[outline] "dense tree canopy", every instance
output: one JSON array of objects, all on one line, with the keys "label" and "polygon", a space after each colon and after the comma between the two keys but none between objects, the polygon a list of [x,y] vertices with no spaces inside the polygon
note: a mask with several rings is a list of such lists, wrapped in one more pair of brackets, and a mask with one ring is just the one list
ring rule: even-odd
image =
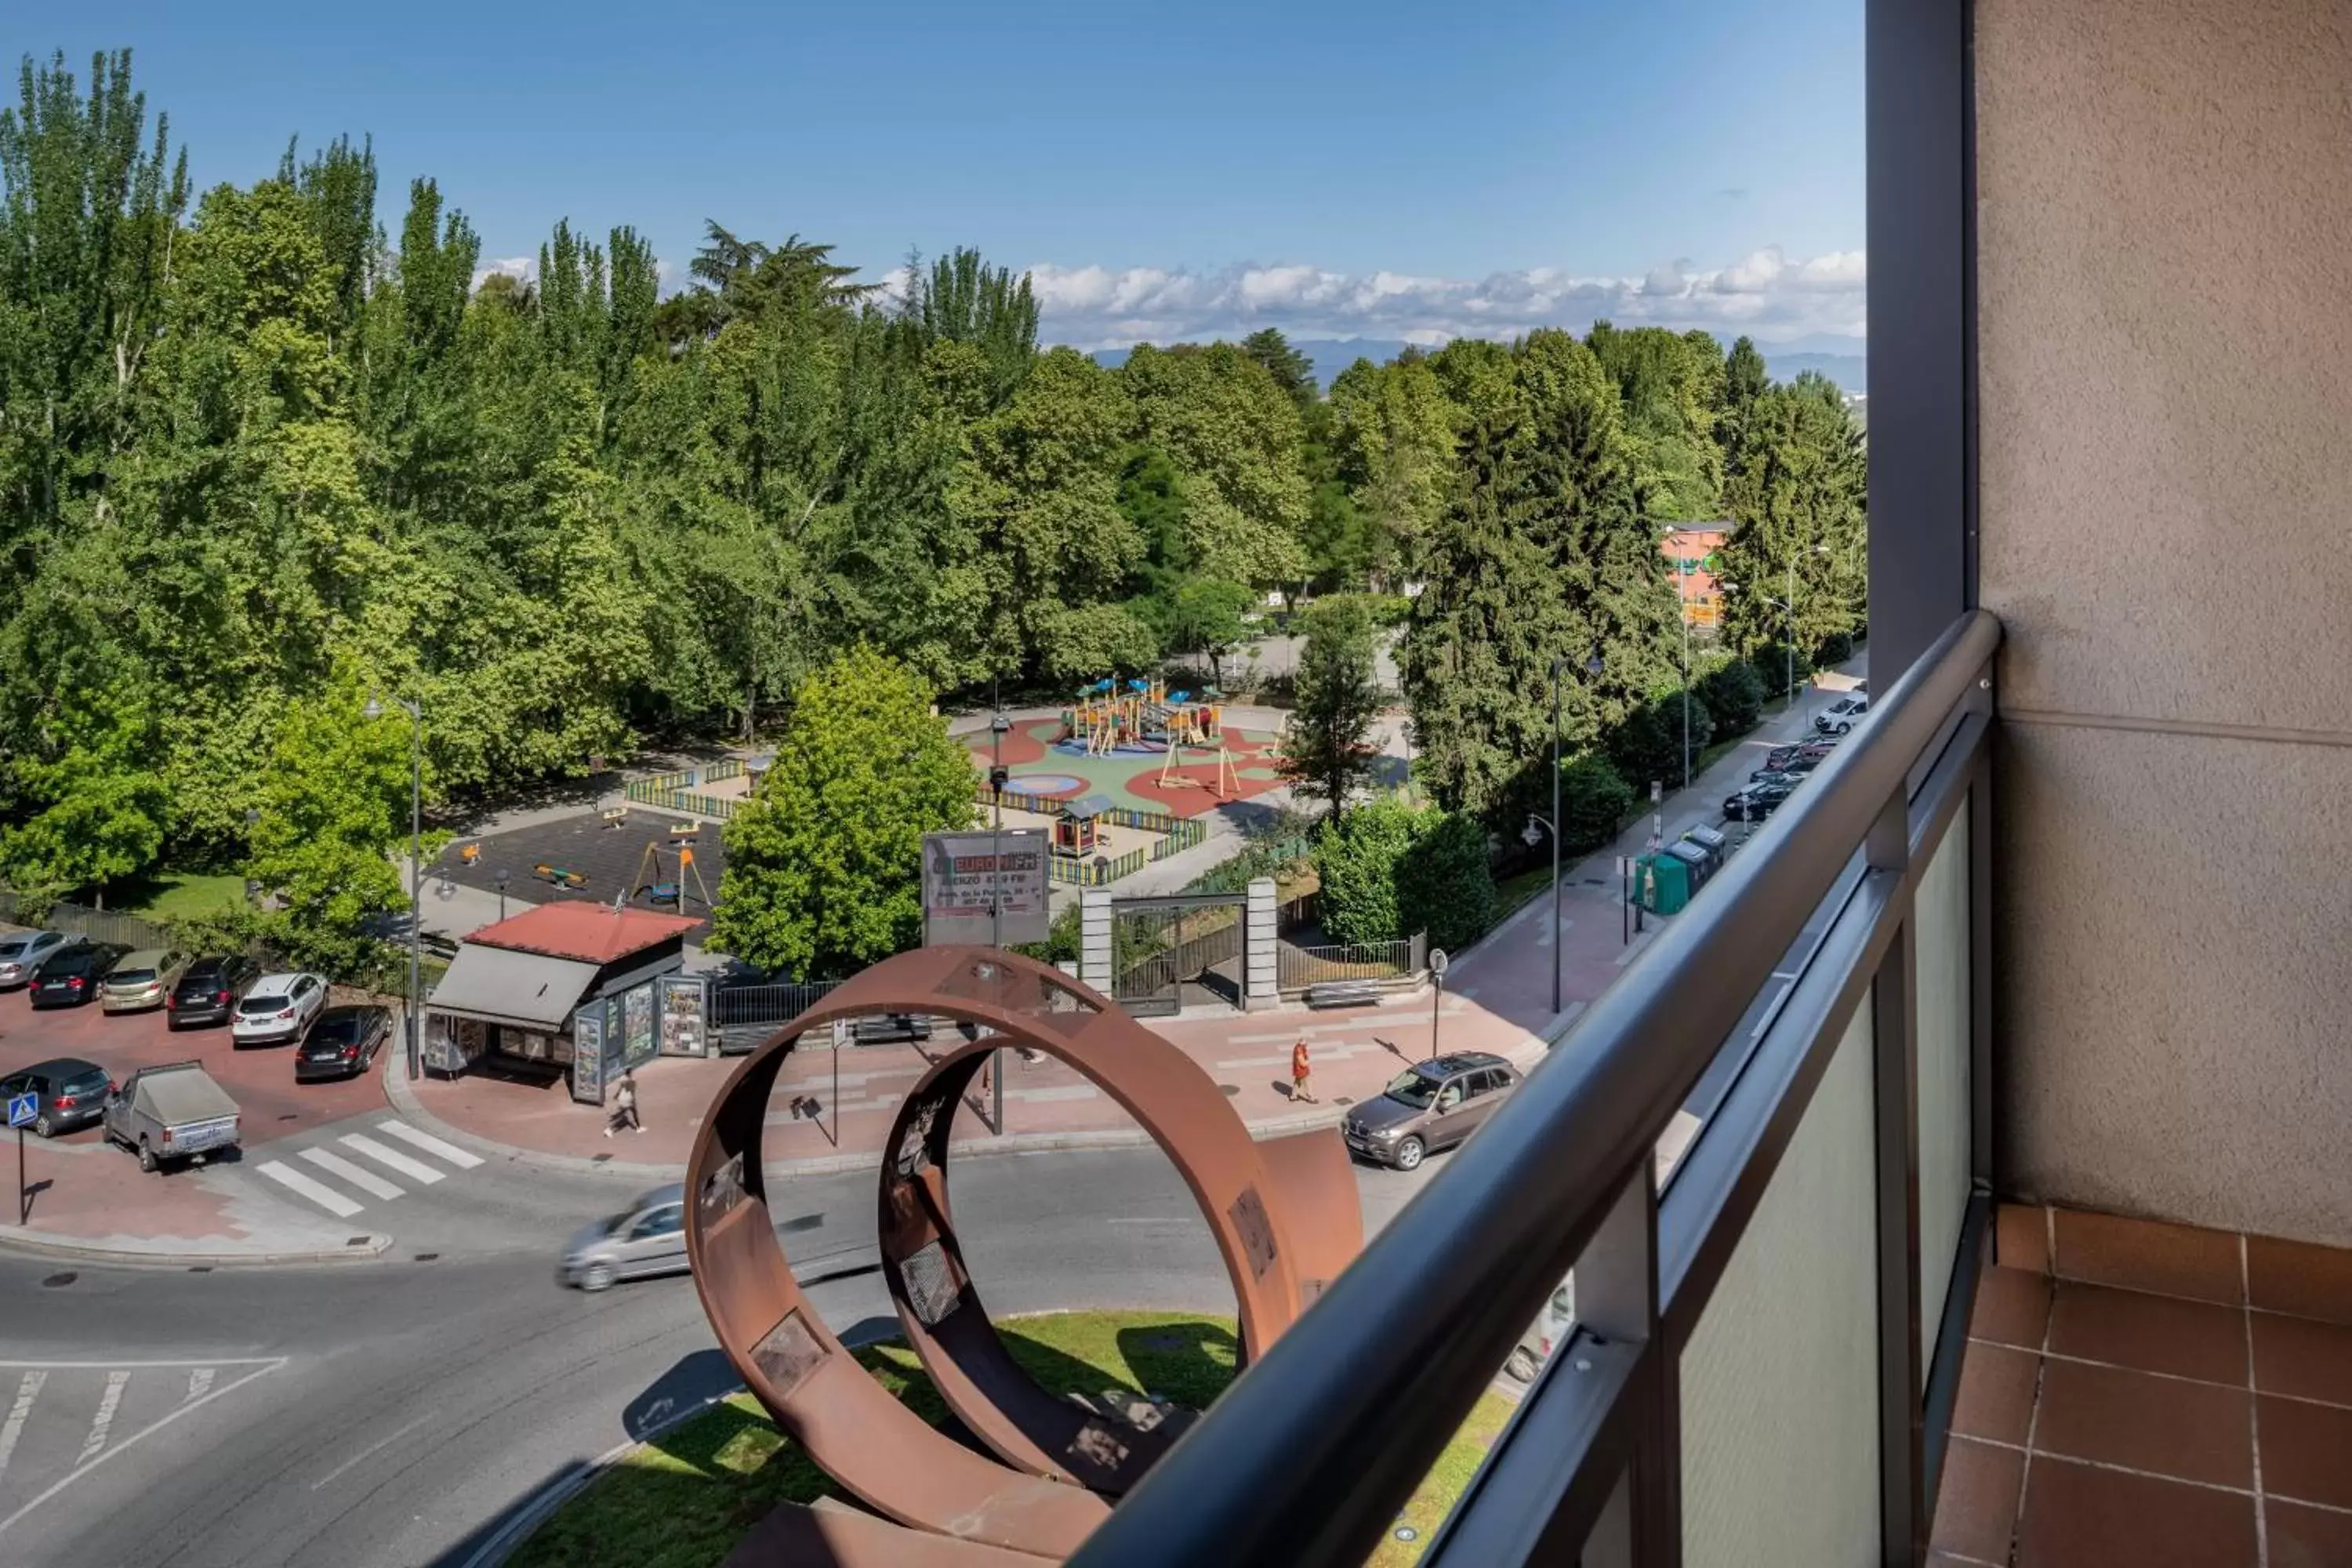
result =
[{"label": "dense tree canopy", "polygon": [[[484,271],[476,230],[433,177],[384,184],[370,142],[344,137],[201,193],[119,54],[76,72],[27,60],[0,132],[0,881],[56,891],[99,888],[158,863],[239,867],[320,910],[382,903],[384,889],[288,858],[278,824],[297,821],[343,857],[402,826],[382,809],[375,731],[344,710],[373,689],[419,703],[432,791],[485,797],[666,738],[789,723],[812,676],[856,647],[947,700],[998,683],[1058,689],[1196,649],[1222,664],[1273,594],[1419,590],[1400,657],[1428,784],[1447,808],[1502,812],[1549,741],[1549,668],[1566,661],[1569,747],[1587,749],[1671,677],[1675,606],[1652,534],[1661,521],[1729,513],[1739,570],[1766,579],[1801,549],[1800,634],[1850,630],[1862,610],[1859,437],[1827,383],[1769,385],[1755,351],[1647,329],[1475,342],[1346,369],[1325,396],[1307,359],[1271,330],[1239,343],[1137,348],[1118,370],[1040,343],[1030,281],[964,248],[886,273],[802,233],[758,235],[712,220],[672,294],[644,236],[553,228],[526,278]],[[1787,628],[1734,602],[1732,637],[1743,647]]]}]

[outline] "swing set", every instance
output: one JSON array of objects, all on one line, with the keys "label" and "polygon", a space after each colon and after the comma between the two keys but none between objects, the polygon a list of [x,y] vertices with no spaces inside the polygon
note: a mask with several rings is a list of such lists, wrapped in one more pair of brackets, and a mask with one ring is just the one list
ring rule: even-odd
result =
[{"label": "swing set", "polygon": [[680,823],[671,827],[668,844],[648,841],[639,863],[633,897],[643,897],[655,906],[667,905],[683,915],[688,878],[700,906],[708,911],[714,906],[696,860],[695,847],[700,823]]}]

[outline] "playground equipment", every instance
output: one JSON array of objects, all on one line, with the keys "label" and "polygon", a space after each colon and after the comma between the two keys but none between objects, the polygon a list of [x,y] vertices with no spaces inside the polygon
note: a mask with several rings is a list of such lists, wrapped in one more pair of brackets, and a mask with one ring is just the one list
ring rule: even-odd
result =
[{"label": "playground equipment", "polygon": [[1100,817],[1111,809],[1111,801],[1100,795],[1091,795],[1063,804],[1054,822],[1053,853],[1060,856],[1081,858],[1095,851],[1099,845],[1101,833]]},{"label": "playground equipment", "polygon": [[683,914],[687,879],[690,877],[698,901],[706,910],[714,906],[696,861],[695,847],[700,826],[699,823],[679,823],[671,827],[668,844],[648,841],[639,863],[633,897],[643,897],[655,905],[667,904]]},{"label": "playground equipment", "polygon": [[1239,794],[1234,763],[1224,742],[1221,704],[1213,700],[1220,695],[1213,690],[1202,693],[1203,700],[1191,701],[1187,692],[1173,693],[1162,712],[1160,732],[1165,743],[1165,757],[1159,782],[1165,788],[1192,782],[1181,776],[1187,748],[1210,753],[1204,760],[1214,762],[1216,773],[1204,785],[1222,797]]},{"label": "playground equipment", "polygon": [[588,879],[585,874],[541,862],[533,866],[533,876],[556,887],[578,890],[585,886]]}]

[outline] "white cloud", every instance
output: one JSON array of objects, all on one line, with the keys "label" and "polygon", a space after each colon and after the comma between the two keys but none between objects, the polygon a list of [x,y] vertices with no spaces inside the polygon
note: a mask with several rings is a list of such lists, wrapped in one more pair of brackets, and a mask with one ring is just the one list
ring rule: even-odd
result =
[{"label": "white cloud", "polygon": [[505,275],[524,282],[535,282],[538,264],[536,256],[521,256],[503,258],[495,258],[476,269],[472,280],[472,288],[477,290],[492,275]]},{"label": "white cloud", "polygon": [[1237,337],[1269,325],[1303,339],[1382,337],[1433,344],[1458,336],[1507,338],[1548,324],[1582,331],[1597,317],[1619,323],[1748,332],[1765,342],[1820,334],[1861,338],[1864,324],[1865,257],[1860,250],[1793,260],[1771,246],[1715,268],[1698,268],[1685,259],[1663,263],[1639,277],[1577,276],[1550,267],[1497,273],[1475,280],[1391,273],[1349,274],[1305,265],[1238,265],[1215,271],[1040,264],[1030,268],[1047,341],[1087,348]]}]

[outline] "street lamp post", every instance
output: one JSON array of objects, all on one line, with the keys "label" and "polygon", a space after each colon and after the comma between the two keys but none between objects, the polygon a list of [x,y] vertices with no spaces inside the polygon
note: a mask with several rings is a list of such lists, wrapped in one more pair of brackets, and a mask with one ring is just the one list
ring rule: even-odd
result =
[{"label": "street lamp post", "polygon": [[1549,826],[1552,840],[1551,939],[1553,960],[1551,1010],[1555,1016],[1561,1009],[1560,910],[1561,849],[1557,825],[1561,816],[1561,748],[1563,659],[1556,655],[1551,663],[1554,702],[1552,734],[1551,815]]},{"label": "street lamp post", "polygon": [[[1009,778],[1002,762],[1002,742],[1011,725],[998,704],[996,684],[992,680],[992,755],[991,780],[992,812],[991,871],[992,904],[992,947],[1001,949],[1002,850],[1002,795]],[[992,1089],[992,1121],[994,1135],[1003,1136],[1004,1126],[1002,1049],[992,1053],[989,1068]]]},{"label": "street lamp post", "polygon": [[[421,883],[421,704],[394,697],[394,702],[412,718],[412,838],[410,864],[411,918],[405,1052],[406,1071],[412,1082],[420,1077]],[[373,694],[363,709],[363,716],[371,721],[381,718],[386,710]]]},{"label": "street lamp post", "polygon": [[510,869],[501,867],[496,872],[495,880],[499,900],[499,920],[502,923],[507,916],[507,891],[510,877]]}]

